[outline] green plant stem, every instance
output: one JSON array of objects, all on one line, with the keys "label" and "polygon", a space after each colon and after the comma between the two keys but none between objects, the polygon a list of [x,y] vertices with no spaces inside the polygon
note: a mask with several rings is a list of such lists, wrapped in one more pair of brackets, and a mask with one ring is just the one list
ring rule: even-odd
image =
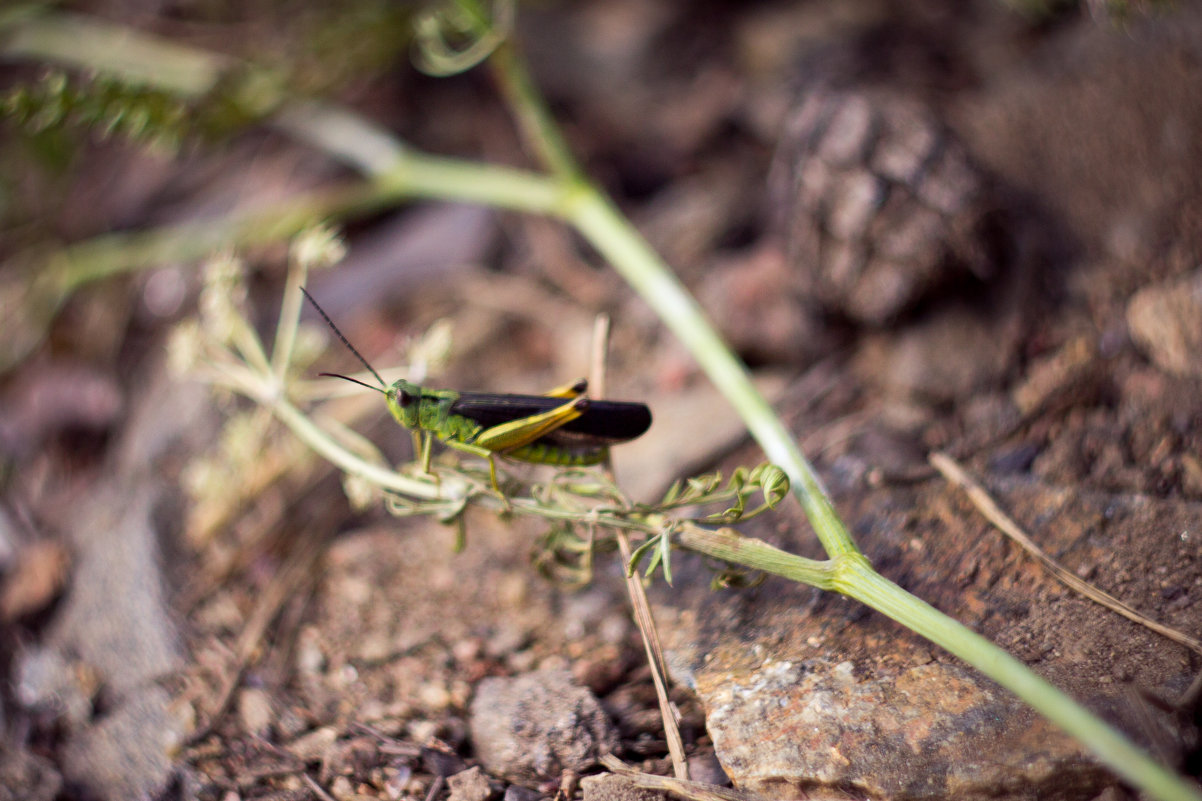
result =
[{"label": "green plant stem", "polygon": [[230,344],[236,349],[242,360],[250,366],[255,372],[266,372],[270,371],[269,360],[257,332],[244,317],[238,317],[235,321],[230,336]]},{"label": "green plant stem", "polygon": [[523,138],[535,152],[539,160],[552,175],[565,182],[574,183],[582,178],[582,173],[559,128],[536,88],[523,59],[519,55],[512,41],[506,39],[494,52],[489,60],[489,64],[501,90],[516,117]]},{"label": "green plant stem", "polygon": [[291,363],[299,322],[302,297],[300,289],[306,282],[308,271],[307,265],[300,263],[294,255],[289,265],[285,281],[285,286],[278,320],[276,336],[272,346],[271,367],[273,377],[281,386],[286,381],[288,368]]},{"label": "green plant stem", "polygon": [[431,480],[413,479],[399,474],[394,470],[365,460],[338,445],[311,421],[307,415],[281,397],[269,395],[255,398],[264,405],[302,441],[320,455],[347,473],[359,476],[383,489],[414,497],[430,500],[436,500],[459,496],[466,492],[466,484],[456,479],[443,479],[436,483]]},{"label": "green plant stem", "polygon": [[25,57],[82,67],[117,76],[131,84],[151,85],[187,98],[199,97],[212,89],[223,73],[236,63],[233,59],[141,33],[128,27],[107,22],[95,17],[56,12],[52,13],[33,13],[19,18],[6,30],[0,30],[0,51],[11,57]]},{"label": "green plant stem", "polygon": [[745,537],[728,528],[711,529],[685,522],[679,528],[676,538],[679,544],[695,552],[734,564],[777,575],[824,590],[834,590],[834,560],[819,561],[791,554],[756,538]]},{"label": "green plant stem", "polygon": [[[46,291],[63,298],[87,283],[119,274],[179,261],[196,261],[220,249],[242,249],[284,240],[311,225],[331,218],[342,219],[375,211],[415,197],[441,198],[535,213],[554,214],[570,191],[551,179],[531,172],[432,156],[415,151],[404,151],[405,155],[380,179],[310,193],[266,208],[215,219],[177,224],[142,232],[108,234],[54,251],[39,258],[39,273],[50,276]],[[34,257],[17,260],[32,262]]]},{"label": "green plant stem", "polygon": [[210,220],[182,223],[147,231],[111,233],[55,250],[24,253],[12,259],[16,266],[13,279],[21,285],[1,293],[13,295],[22,316],[10,326],[0,350],[0,371],[15,363],[38,345],[63,303],[74,292],[93,281],[171,263],[194,262],[222,249],[243,249],[284,240],[311,225],[331,219],[346,219],[391,206],[404,200],[423,197],[451,200],[556,216],[572,188],[531,172],[432,156],[406,149],[396,163],[377,179],[313,192],[268,207]]},{"label": "green plant stem", "polygon": [[178,224],[143,232],[109,234],[58,250],[46,260],[45,267],[57,274],[60,291],[68,293],[94,280],[172,262],[198,260],[220,250],[246,248],[285,240],[307,227],[328,218],[362,214],[395,203],[397,198],[373,182],[362,182],[341,187],[311,192],[277,204],[220,218]]},{"label": "green plant stem", "polygon": [[722,340],[690,293],[642,236],[638,234],[604,193],[586,180],[512,41],[504,42],[489,61],[526,140],[553,174],[573,190],[562,215],[573,224],[657,313],[668,327],[686,345],[710,378],[741,415],[768,458],[784,470],[823,547],[831,557],[860,552],[833,507],[816,474],[777,415],[753,383],[747,369]]},{"label": "green plant stem", "polygon": [[550,177],[524,170],[429,155],[409,149],[393,168],[379,178],[381,190],[393,197],[438,199],[485,205],[523,212],[559,216],[574,188]]},{"label": "green plant stem", "polygon": [[802,455],[792,436],[753,383],[746,368],[729,349],[708,321],[697,303],[645,240],[634,230],[610,201],[596,189],[588,188],[573,196],[574,203],[567,216],[657,313],[669,329],[680,338],[715,385],[738,411],[769,460],[784,470],[824,549],[832,558],[858,551],[844,525],[835,512],[815,472]]}]

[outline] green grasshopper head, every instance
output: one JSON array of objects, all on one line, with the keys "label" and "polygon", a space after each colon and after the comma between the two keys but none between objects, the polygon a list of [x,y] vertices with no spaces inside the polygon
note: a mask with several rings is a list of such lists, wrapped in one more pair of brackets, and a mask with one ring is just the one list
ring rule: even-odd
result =
[{"label": "green grasshopper head", "polygon": [[421,406],[422,392],[421,387],[401,378],[391,385],[385,392],[387,406],[394,419],[406,428],[413,430],[419,430],[419,415]]}]

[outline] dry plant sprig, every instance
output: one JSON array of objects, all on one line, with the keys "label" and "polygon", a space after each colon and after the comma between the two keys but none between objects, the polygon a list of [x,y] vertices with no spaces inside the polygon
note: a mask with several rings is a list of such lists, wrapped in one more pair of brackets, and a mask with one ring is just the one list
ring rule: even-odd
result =
[{"label": "dry plant sprig", "polygon": [[[206,264],[199,325],[182,326],[172,344],[173,362],[192,367],[192,374],[219,389],[239,394],[263,406],[305,443],[353,478],[352,500],[363,497],[363,484],[385,495],[387,511],[396,516],[432,516],[446,523],[461,524],[464,511],[471,505],[547,520],[551,524],[542,565],[555,564],[558,553],[588,554],[580,564],[592,565],[592,549],[609,546],[596,532],[621,528],[642,544],[628,566],[632,573],[646,554],[653,553],[647,574],[659,566],[670,580],[669,556],[675,534],[686,524],[717,522],[728,525],[756,516],[776,506],[788,493],[788,478],[772,464],[738,470],[726,481],[717,473],[692,478],[670,488],[661,504],[632,504],[613,481],[604,474],[583,469],[560,469],[544,481],[523,480],[500,470],[505,499],[493,493],[487,467],[454,459],[435,463],[436,475],[426,475],[416,464],[393,469],[370,443],[329,419],[320,405],[306,412],[289,399],[300,384],[290,360],[298,337],[301,285],[311,265],[294,258],[289,271],[273,350],[268,350],[247,318],[242,262],[230,255],[219,255]],[[673,511],[722,503],[724,510],[700,517],[670,516]],[[305,396],[316,397],[317,391],[306,385]],[[301,237],[319,238],[324,234],[308,232]],[[307,252],[304,246],[294,246],[293,254]],[[238,439],[246,439],[252,432],[242,431]]]},{"label": "dry plant sprig", "polygon": [[[269,355],[244,314],[245,291],[239,261],[229,257],[216,257],[207,268],[200,326],[188,328],[188,337],[202,336],[197,352],[204,355],[201,372],[215,384],[245,395],[269,410],[297,436],[345,471],[348,498],[366,503],[372,489],[386,493],[386,510],[397,516],[429,515],[456,527],[455,551],[465,547],[465,510],[474,503],[498,508],[505,514],[539,516],[550,522],[544,553],[534,560],[546,573],[565,573],[577,581],[589,581],[597,547],[616,544],[627,564],[628,587],[652,667],[677,778],[688,779],[685,753],[667,694],[663,654],[643,589],[634,573],[643,557],[650,553],[648,576],[658,567],[671,582],[670,554],[674,535],[695,520],[667,517],[668,510],[722,503],[727,508],[702,519],[733,523],[776,507],[788,494],[788,481],[781,470],[770,465],[738,470],[724,483],[720,474],[700,476],[671,487],[660,506],[630,503],[607,469],[600,473],[578,469],[560,470],[544,482],[519,482],[506,475],[505,486],[526,491],[519,497],[496,498],[488,470],[467,465],[440,466],[438,476],[393,474],[398,480],[422,482],[423,492],[406,493],[403,485],[382,480],[380,471],[389,471],[373,446],[335,427],[323,429],[286,399],[293,372],[290,363],[299,324],[301,288],[309,264],[295,254],[330,250],[293,246],[294,257],[285,287],[274,347]],[[238,439],[260,440],[261,432],[239,432]],[[749,509],[749,497],[762,492],[763,502]],[[631,534],[644,540],[636,552],[631,550]],[[308,241],[321,240],[320,234],[307,234]],[[561,556],[570,551],[574,565]],[[611,537],[598,537],[599,532],[609,530]],[[361,468],[368,464],[376,466],[372,472]]]}]

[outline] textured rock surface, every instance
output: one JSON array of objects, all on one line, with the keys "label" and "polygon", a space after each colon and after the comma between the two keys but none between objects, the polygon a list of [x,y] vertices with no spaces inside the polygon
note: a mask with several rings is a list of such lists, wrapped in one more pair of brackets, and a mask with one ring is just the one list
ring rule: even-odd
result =
[{"label": "textured rock surface", "polygon": [[617,733],[592,693],[575,683],[568,671],[546,670],[511,678],[489,678],[480,682],[471,705],[470,727],[476,755],[490,772],[516,782],[535,782],[557,778],[563,770],[580,771],[594,764],[598,756],[613,750],[617,743]]},{"label": "textured rock surface", "polygon": [[919,103],[891,94],[862,91],[839,91],[816,87],[809,90],[787,123],[774,170],[774,191],[785,211],[783,225],[792,267],[798,273],[798,289],[821,308],[872,325],[884,324],[918,301],[936,285],[969,272],[984,276],[995,270],[984,239],[989,183],[954,137]]},{"label": "textured rock surface", "polygon": [[[669,626],[673,673],[699,693],[718,758],[737,787],[774,798],[864,796],[876,799],[987,799],[1002,794],[1045,799],[1087,799],[1111,782],[1110,775],[1072,740],[1009,694],[932,645],[856,603],[772,579],[758,589],[701,596]],[[838,504],[872,560],[886,575],[999,644],[1147,747],[1152,743],[1172,760],[1189,751],[1191,735],[1173,734],[1180,723],[1156,707],[1136,701],[1131,684],[1153,697],[1178,698],[1193,678],[1190,652],[1066,590],[977,516],[955,490],[935,480],[911,488],[892,486],[844,499]],[[1033,482],[991,482],[999,502],[1068,568],[1140,609],[1168,596],[1177,600],[1163,611],[1160,620],[1196,637],[1202,569],[1196,557],[1199,504],[1126,494],[1080,494]],[[1113,565],[1113,551],[1140,554]]]},{"label": "textured rock surface", "polygon": [[932,663],[859,676],[853,663],[814,659],[801,662],[767,660],[760,668],[743,674],[715,674],[697,686],[708,710],[709,729],[724,765],[740,786],[779,799],[805,793],[811,797],[843,790],[880,799],[993,798],[998,787],[1011,787],[1043,798],[1072,797],[1063,791],[1072,786],[1080,798],[1088,798],[1103,786],[1107,778],[1084,757],[1075,743],[1017,701],[960,665]]},{"label": "textured rock surface", "polygon": [[1183,279],[1150,286],[1139,291],[1128,304],[1126,316],[1128,327],[1134,340],[1156,365],[1167,371],[1185,376],[1202,376],[1202,271],[1197,271]]}]

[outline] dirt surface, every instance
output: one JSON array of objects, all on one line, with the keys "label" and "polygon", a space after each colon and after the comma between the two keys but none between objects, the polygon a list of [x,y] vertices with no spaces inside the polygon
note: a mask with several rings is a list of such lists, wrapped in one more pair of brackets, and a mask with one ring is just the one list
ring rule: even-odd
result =
[{"label": "dirt surface", "polygon": [[[1078,598],[1005,540],[926,461],[936,449],[958,458],[1057,561],[1156,620],[1202,637],[1202,276],[1202,16],[1192,6],[1107,16],[1091,4],[1026,17],[996,3],[706,3],[621,1],[522,7],[517,24],[534,72],[577,154],[694,292],[754,371],[818,467],[856,539],[883,574],[1003,645],[1188,775],[1199,776],[1197,654]],[[171,265],[91,284],[69,299],[42,346],[0,379],[0,727],[0,799],[534,798],[581,792],[576,768],[553,775],[481,773],[470,704],[481,680],[552,670],[607,713],[621,759],[657,773],[670,772],[658,707],[615,557],[605,553],[584,590],[546,580],[533,566],[543,529],[472,511],[461,552],[454,526],[350,508],[336,476],[283,433],[271,434],[235,468],[212,456],[254,412],[167,372],[169,329],[194,313],[199,278],[192,265]],[[347,224],[348,261],[310,284],[353,342],[380,365],[441,318],[453,329],[454,357],[433,383],[467,389],[534,392],[586,373],[593,314],[612,314],[611,396],[645,399],[657,419],[649,435],[615,453],[631,496],[651,500],[681,474],[760,461],[693,362],[638,299],[563,227],[545,220],[436,205],[388,210]],[[427,151],[529,164],[490,82],[479,72],[440,81],[416,75],[387,35],[391,18],[366,1],[341,29],[302,3],[231,9],[203,4],[113,3],[80,3],[80,10],[194,44],[282,65],[302,86],[345,104]],[[3,252],[181,221],[334,180],[342,169],[279,133],[256,127],[222,140],[196,140],[175,156],[74,133],[73,156],[33,151],[17,131],[5,130]],[[852,602],[772,581],[755,589],[710,594],[708,567],[682,554],[674,588],[656,590],[679,678],[708,664],[740,669],[763,647],[803,647],[820,626],[823,660],[889,668],[894,647],[916,662],[951,660]],[[673,689],[695,778],[722,782],[702,703],[684,687]],[[259,328],[271,331],[285,268],[282,246],[247,253]],[[747,531],[809,557],[821,553],[794,509]],[[409,438],[379,412],[357,427],[393,458],[409,458]],[[0,66],[6,87],[39,74],[29,62]],[[859,132],[842,151],[823,138],[838,124]],[[956,165],[936,180],[912,165]],[[999,777],[1000,797],[1032,797]],[[218,488],[219,504],[193,500],[203,487]],[[333,353],[317,369],[348,369]],[[799,121],[808,99],[822,118]]]}]

